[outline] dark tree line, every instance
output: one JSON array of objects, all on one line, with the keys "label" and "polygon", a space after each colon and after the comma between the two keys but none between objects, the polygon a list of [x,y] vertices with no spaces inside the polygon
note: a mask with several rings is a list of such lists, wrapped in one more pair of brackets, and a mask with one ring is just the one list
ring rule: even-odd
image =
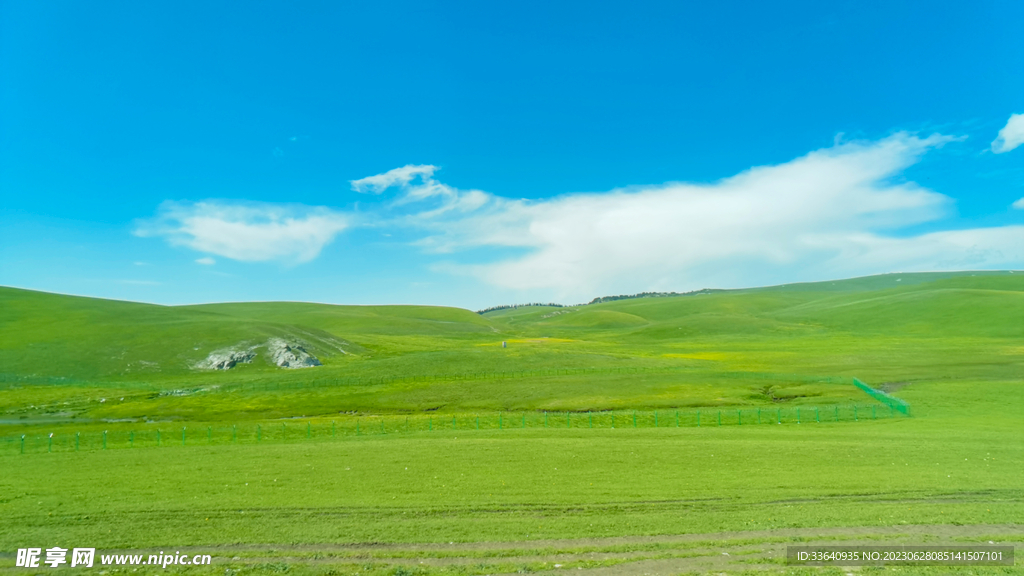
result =
[{"label": "dark tree line", "polygon": [[[713,293],[723,291],[714,289],[701,289],[693,291],[680,293],[676,292],[644,292],[635,294],[598,297],[587,303],[581,305],[587,305],[620,300],[640,298],[666,297],[675,296],[688,296]],[[479,314],[484,314],[493,311],[532,306],[557,307],[566,307],[566,305],[555,303],[529,303],[525,304],[520,304],[493,306],[476,312]]]},{"label": "dark tree line", "polygon": [[484,314],[493,311],[508,309],[514,309],[522,307],[538,306],[549,307],[564,307],[564,305],[556,303],[527,303],[523,304],[503,305],[490,307],[476,312],[479,314]]}]

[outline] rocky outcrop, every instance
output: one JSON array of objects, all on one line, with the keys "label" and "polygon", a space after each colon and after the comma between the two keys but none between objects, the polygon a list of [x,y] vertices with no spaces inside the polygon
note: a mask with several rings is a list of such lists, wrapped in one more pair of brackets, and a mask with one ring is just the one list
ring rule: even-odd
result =
[{"label": "rocky outcrop", "polygon": [[282,368],[302,368],[313,367],[322,365],[320,361],[314,356],[309,353],[300,345],[294,342],[290,343],[280,338],[272,338],[267,341],[268,352],[271,362]]},{"label": "rocky outcrop", "polygon": [[232,368],[240,363],[251,363],[255,357],[258,346],[254,346],[243,349],[233,348],[223,349],[211,352],[209,356],[195,364],[194,367],[198,369],[226,370]]},{"label": "rocky outcrop", "polygon": [[206,358],[194,364],[192,368],[206,370],[228,370],[242,363],[250,363],[256,358],[258,349],[266,347],[268,361],[281,368],[294,369],[321,366],[320,360],[306,350],[306,344],[298,341],[289,341],[282,338],[272,337],[264,343],[251,346],[241,344],[234,347],[221,349],[210,353]]}]

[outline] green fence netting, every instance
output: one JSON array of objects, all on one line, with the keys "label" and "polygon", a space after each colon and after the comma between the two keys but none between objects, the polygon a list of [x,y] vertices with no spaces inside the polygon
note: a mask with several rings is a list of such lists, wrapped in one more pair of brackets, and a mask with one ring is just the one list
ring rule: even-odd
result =
[{"label": "green fence netting", "polygon": [[910,414],[910,407],[905,401],[890,395],[880,390],[873,388],[856,378],[853,378],[853,384],[876,400],[890,407],[890,408],[909,416]]}]

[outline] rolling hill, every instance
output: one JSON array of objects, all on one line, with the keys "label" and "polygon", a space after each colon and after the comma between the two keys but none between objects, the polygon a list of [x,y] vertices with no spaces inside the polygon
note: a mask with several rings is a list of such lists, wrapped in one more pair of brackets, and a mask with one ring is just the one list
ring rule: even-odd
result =
[{"label": "rolling hill", "polygon": [[[857,376],[878,383],[940,377],[1000,377],[1024,371],[1024,273],[1004,272],[894,274],[846,280],[663,297],[626,299],[573,307],[527,306],[479,314],[463,309],[422,306],[346,306],[282,302],[216,304],[168,307],[0,288],[0,370],[7,385],[104,387],[112,389],[175,389],[187,386],[235,386],[249,382],[334,386],[334,397],[322,401],[322,410],[412,411],[429,408],[590,409],[630,405],[644,407],[741,403],[757,400],[748,379],[769,374],[795,375],[778,386],[804,390],[795,396],[819,397],[837,393],[830,389],[805,390],[807,378]],[[276,338],[313,355],[324,365],[300,370],[284,369],[269,361],[266,344]],[[224,350],[252,350],[252,357],[226,370],[202,369],[204,359]],[[586,378],[546,377],[545,371],[590,369]],[[649,376],[631,379],[618,375],[624,368],[648,370]],[[514,383],[498,379],[496,375],[517,374]],[[697,389],[712,384],[720,393]],[[302,414],[314,410],[305,401]]]}]

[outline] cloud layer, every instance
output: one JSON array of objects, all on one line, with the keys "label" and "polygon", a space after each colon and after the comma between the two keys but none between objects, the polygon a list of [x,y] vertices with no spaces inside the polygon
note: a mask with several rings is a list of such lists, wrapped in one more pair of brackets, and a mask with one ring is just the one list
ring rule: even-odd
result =
[{"label": "cloud layer", "polygon": [[[349,226],[348,218],[339,212],[321,207],[317,208],[254,203],[240,204],[210,201],[193,203],[168,201],[161,204],[156,218],[138,223],[134,232],[137,236],[163,236],[173,245],[185,246],[198,251],[241,261],[279,261],[289,263],[302,263],[316,258],[324,246],[331,242],[337,234]],[[199,259],[199,263],[208,263],[211,259]]]},{"label": "cloud layer", "polygon": [[991,147],[992,151],[997,154],[1009,152],[1024,143],[1024,114],[1012,114],[1006,124],[1000,131],[996,139],[992,142]]},{"label": "cloud layer", "polygon": [[438,167],[430,165],[407,165],[403,167],[396,168],[384,173],[355,180],[350,182],[352,190],[362,193],[380,194],[389,188],[396,186],[401,187],[408,187],[413,180],[420,178],[426,185],[433,183],[432,176]]},{"label": "cloud layer", "polygon": [[[217,202],[164,202],[156,218],[138,224],[136,235],[165,237],[173,244],[235,260],[301,262],[312,260],[341,232],[354,226],[371,226],[413,241],[411,246],[438,271],[475,278],[494,287],[519,292],[527,298],[581,301],[600,295],[657,290],[684,290],[703,287],[737,287],[855,276],[894,271],[1012,268],[1024,266],[1024,225],[911,233],[907,229],[939,220],[953,211],[953,199],[902,179],[902,173],[926,153],[958,138],[898,133],[880,140],[839,143],[779,165],[752,168],[735,176],[710,184],[672,183],[530,201],[505,198],[477,190],[460,190],[435,180],[436,165],[409,165],[350,182],[352,189],[378,198],[355,215],[330,208]],[[213,264],[209,256],[196,262]]]},{"label": "cloud layer", "polygon": [[[441,206],[412,216],[406,221],[427,231],[419,245],[433,252],[456,253],[470,248],[493,247],[519,249],[522,255],[474,265],[446,264],[443,270],[475,276],[494,286],[570,299],[584,299],[600,294],[713,286],[737,286],[893,271],[981,268],[1024,262],[1023,227],[963,230],[902,237],[900,229],[938,219],[951,210],[952,199],[897,178],[926,152],[955,139],[941,134],[923,138],[902,132],[877,142],[852,142],[817,151],[782,165],[754,168],[736,176],[708,185],[679,183],[627,189],[597,194],[580,194],[539,201],[509,200],[478,192],[456,192]],[[453,206],[465,206],[467,198],[474,198],[471,210],[444,210]]]}]

